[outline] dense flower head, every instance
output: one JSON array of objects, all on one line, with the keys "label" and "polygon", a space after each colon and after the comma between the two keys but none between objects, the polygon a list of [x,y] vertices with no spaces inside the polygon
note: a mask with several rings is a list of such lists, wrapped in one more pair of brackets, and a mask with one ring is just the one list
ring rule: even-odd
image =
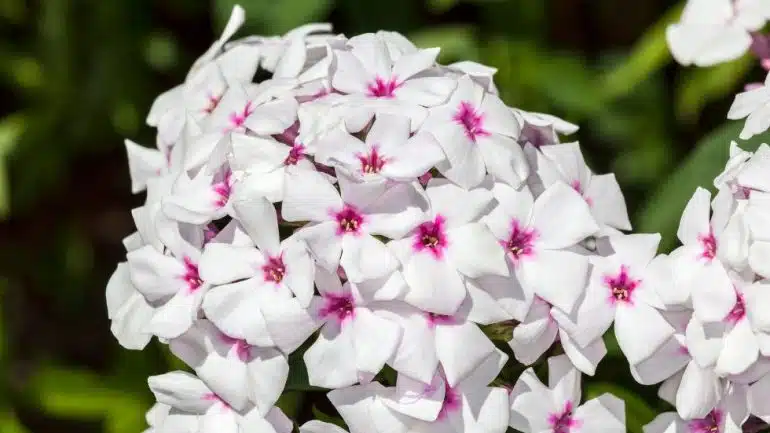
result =
[{"label": "dense flower head", "polygon": [[[128,253],[107,284],[107,305],[114,335],[125,348],[142,349],[155,336],[195,373],[174,372],[149,379],[158,403],[148,415],[150,431],[289,432],[296,426],[275,406],[294,368],[304,369],[310,386],[329,389],[328,397],[352,433],[445,431],[504,433],[509,426],[523,432],[581,433],[625,431],[623,402],[607,394],[581,404],[581,375],[593,376],[607,352],[603,337],[612,328],[634,378],[643,385],[662,384],[660,393],[677,411],[659,416],[645,431],[664,431],[674,424],[691,432],[731,432],[752,414],[770,419],[769,405],[759,402],[768,384],[770,275],[770,146],[750,153],[734,145],[725,171],[715,179],[716,195],[699,188],[685,209],[677,235],[682,245],[669,255],[657,254],[660,234],[632,234],[625,201],[613,174],[596,174],[587,166],[577,142],[562,143],[560,138],[578,128],[556,117],[506,106],[496,91],[493,68],[471,62],[440,65],[438,48],[419,48],[397,33],[383,31],[350,37],[332,34],[329,24],[311,24],[277,37],[252,36],[230,41],[246,17],[238,6],[220,39],[194,64],[184,82],[156,98],[146,121],[158,130],[157,150],[126,141],[133,192],[147,191],[146,203],[132,212],[137,231],[124,241]],[[676,56],[696,65],[734,56],[758,26],[752,1],[727,2],[735,17],[697,15],[689,5],[682,23],[668,31]],[[686,45],[703,18],[732,45],[715,57]],[[765,89],[738,99],[735,117],[749,117],[746,134],[763,132]],[[548,362],[548,386],[529,368],[513,383],[505,372],[514,361],[526,366]],[[345,433],[339,426],[311,420],[299,427],[302,433]],[[508,343],[512,360],[492,340]],[[258,69],[273,75],[254,83]],[[297,351],[301,366],[287,360]]]}]

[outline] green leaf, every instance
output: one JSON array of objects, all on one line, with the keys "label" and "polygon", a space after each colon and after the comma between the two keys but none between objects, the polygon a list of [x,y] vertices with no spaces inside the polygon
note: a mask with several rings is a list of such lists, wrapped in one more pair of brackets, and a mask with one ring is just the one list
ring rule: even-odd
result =
[{"label": "green leaf", "polygon": [[671,9],[655,24],[649,29],[635,45],[627,60],[607,73],[603,78],[602,95],[604,100],[611,100],[625,95],[631,92],[637,84],[643,81],[650,75],[664,66],[671,59],[666,39],[666,28],[669,24],[678,21],[684,6],[680,4]]},{"label": "green leaf", "polygon": [[141,413],[148,408],[148,403],[141,397],[121,389],[112,388],[105,378],[89,371],[63,368],[58,366],[45,365],[40,367],[29,383],[29,390],[38,401],[43,411],[52,415],[78,419],[100,419],[106,416],[118,418],[121,423],[129,417],[119,414],[129,408],[132,413]]},{"label": "green leaf", "polygon": [[[684,207],[698,186],[713,190],[713,179],[722,171],[729,156],[729,146],[732,141],[737,139],[744,123],[740,122],[731,122],[721,127],[703,139],[688,157],[665,181],[643,206],[635,225],[635,232],[658,232],[662,234],[661,251],[667,251],[677,244],[675,236]],[[770,132],[738,143],[744,150],[753,151],[763,142],[767,142],[770,137]]]},{"label": "green leaf", "polygon": [[2,408],[0,411],[0,430],[4,433],[28,433],[28,431],[21,423],[16,416],[14,412],[7,408]]},{"label": "green leaf", "polygon": [[333,5],[333,0],[214,0],[214,15],[219,29],[223,29],[235,5],[240,4],[246,12],[246,21],[244,28],[255,29],[268,33],[282,34],[298,26],[324,18]]},{"label": "green leaf", "polygon": [[643,399],[634,393],[619,385],[611,383],[590,383],[586,387],[584,402],[597,397],[603,394],[609,393],[623,400],[625,404],[626,418],[626,427],[628,432],[633,433],[642,433],[644,425],[652,421],[658,413]]},{"label": "green leaf", "polygon": [[736,61],[721,64],[712,68],[696,68],[684,77],[682,85],[678,88],[676,100],[676,113],[679,118],[692,122],[696,121],[699,114],[707,103],[733,93],[735,88],[743,81],[746,75],[755,64],[755,59],[747,55]]},{"label": "green leaf", "polygon": [[409,39],[417,46],[423,48],[440,47],[441,51],[439,57],[439,61],[443,63],[447,63],[460,60],[467,60],[478,61],[480,57],[479,49],[473,28],[469,26],[461,25],[446,25],[448,26],[435,27],[410,34]]},{"label": "green leaf", "polygon": [[338,418],[339,417],[334,417],[325,413],[319,409],[314,405],[312,408],[312,412],[315,419],[320,421],[329,423],[334,424],[342,428],[347,427],[342,419]]}]

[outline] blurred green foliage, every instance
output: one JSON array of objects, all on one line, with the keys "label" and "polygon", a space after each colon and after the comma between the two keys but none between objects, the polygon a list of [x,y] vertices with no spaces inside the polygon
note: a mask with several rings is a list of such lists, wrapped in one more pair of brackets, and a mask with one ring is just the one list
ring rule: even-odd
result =
[{"label": "blurred green foliage", "polygon": [[[108,277],[124,253],[119,240],[133,230],[129,210],[142,202],[130,194],[122,137],[150,144],[155,138],[143,121],[153,97],[181,80],[192,61],[208,46],[224,23],[235,0],[195,2],[184,0],[0,0],[0,173],[0,433],[71,431],[121,433],[142,431],[144,412],[153,401],[146,387],[146,376],[181,366],[156,342],[142,353],[121,350],[109,334],[103,291]],[[745,81],[760,73],[749,58],[711,69],[682,69],[673,65],[665,43],[664,27],[679,16],[682,6],[661,0],[629,3],[610,0],[389,0],[385,3],[354,0],[240,0],[249,15],[245,31],[266,34],[281,33],[309,21],[332,21],[337,31],[350,35],[384,28],[404,32],[420,46],[442,46],[441,62],[472,59],[499,68],[496,80],[506,103],[525,109],[553,113],[581,125],[581,131],[568,139],[580,140],[588,161],[597,172],[616,171],[637,229],[663,232],[666,248],[672,247],[680,213],[697,184],[708,187],[725,162],[730,140],[736,137],[741,125],[724,121],[731,97]],[[656,398],[656,388],[636,386],[610,335],[608,359],[601,364],[595,382],[585,388],[589,397],[610,391],[626,399],[629,431],[636,432],[667,406]],[[299,359],[292,359],[293,375],[280,405],[292,416],[330,418],[333,411],[321,391],[309,389]]]}]

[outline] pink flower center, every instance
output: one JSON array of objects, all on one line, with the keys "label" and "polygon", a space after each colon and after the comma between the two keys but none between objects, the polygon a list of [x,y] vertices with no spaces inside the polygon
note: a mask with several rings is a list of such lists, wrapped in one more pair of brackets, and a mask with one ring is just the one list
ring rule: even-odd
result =
[{"label": "pink flower center", "polygon": [[689,421],[688,428],[690,433],[720,433],[720,426],[722,418],[722,412],[714,408],[706,417]]},{"label": "pink flower center", "polygon": [[292,146],[292,147],[289,153],[284,162],[285,165],[296,165],[304,156],[305,146],[301,144],[296,144]]},{"label": "pink flower center", "polygon": [[230,125],[229,130],[242,128],[245,121],[253,112],[252,102],[250,101],[245,104],[245,105],[242,111],[238,112],[232,112],[229,117]]},{"label": "pink flower center", "polygon": [[615,276],[605,276],[603,279],[604,284],[610,289],[610,302],[614,303],[621,302],[629,304],[633,304],[632,295],[642,281],[640,280],[636,280],[630,277],[628,271],[628,266],[622,265],[619,273]]},{"label": "pink flower center", "polygon": [[342,210],[334,215],[334,217],[338,225],[336,233],[339,236],[350,233],[351,234],[358,234],[364,221],[363,215],[353,206],[346,204]]},{"label": "pink flower center", "polygon": [[716,256],[717,250],[717,243],[716,239],[711,229],[708,234],[702,235],[698,235],[698,240],[701,244],[702,248],[701,257],[709,261],[713,260]]},{"label": "pink flower center", "polygon": [[235,349],[239,360],[243,362],[247,362],[251,361],[251,346],[244,340],[231,337],[221,333],[221,338],[224,343],[232,345]]},{"label": "pink flower center", "polygon": [[213,190],[217,196],[217,197],[214,203],[218,208],[224,207],[227,203],[229,199],[230,195],[232,191],[231,176],[233,176],[229,170],[225,174],[224,179],[211,186]]},{"label": "pink flower center", "polygon": [[449,244],[446,235],[445,223],[446,221],[442,215],[437,215],[434,220],[423,223],[419,225],[416,231],[413,244],[413,248],[416,252],[420,252],[426,250],[430,252],[437,259],[441,259],[445,250]]},{"label": "pink flower center", "polygon": [[731,324],[735,324],[744,318],[746,314],[745,300],[742,294],[736,292],[736,302],[731,310],[727,315],[724,320],[726,322]]},{"label": "pink flower center", "polygon": [[286,268],[281,255],[274,257],[269,257],[266,264],[262,268],[264,280],[267,282],[270,282],[278,284],[282,282],[286,272]]},{"label": "pink flower center", "polygon": [[570,433],[573,428],[579,428],[583,422],[574,418],[573,417],[573,406],[572,402],[567,402],[562,412],[560,413],[553,413],[549,415],[548,421],[551,427],[551,431],[554,433]]},{"label": "pink flower center", "polygon": [[537,237],[537,232],[533,229],[527,229],[526,227],[522,227],[519,221],[514,218],[511,223],[511,233],[508,240],[502,242],[503,247],[507,250],[514,264],[519,262],[521,258],[533,255],[533,244]]},{"label": "pink flower center", "polygon": [[462,400],[458,392],[457,392],[450,387],[448,383],[445,378],[444,382],[445,392],[444,400],[440,411],[438,415],[438,420],[442,420],[446,418],[449,413],[456,411],[460,408]]},{"label": "pink flower center", "polygon": [[475,142],[478,136],[487,136],[490,134],[483,127],[483,115],[477,112],[471,103],[466,101],[462,101],[459,106],[453,117],[454,121],[463,127],[468,138]]},{"label": "pink flower center", "polygon": [[453,316],[433,313],[428,312],[426,315],[429,327],[432,328],[437,325],[452,324],[456,322]]},{"label": "pink flower center", "polygon": [[367,154],[357,154],[356,156],[360,162],[361,168],[362,173],[366,174],[375,173],[379,173],[388,160],[382,157],[378,152],[378,148],[374,145],[367,156]]},{"label": "pink flower center", "polygon": [[373,82],[370,82],[367,87],[368,92],[368,96],[372,97],[383,98],[391,98],[394,96],[394,92],[400,85],[395,77],[386,80],[380,77],[376,77]]},{"label": "pink flower center", "polygon": [[324,303],[322,307],[319,311],[319,315],[322,319],[326,319],[330,317],[337,321],[338,323],[342,323],[349,318],[353,318],[355,314],[355,302],[351,294],[338,294],[328,293],[323,295]]},{"label": "pink flower center", "polygon": [[191,294],[198,290],[203,284],[203,280],[200,278],[197,264],[194,263],[191,258],[187,257],[183,257],[183,261],[185,269],[185,274],[183,274],[182,279],[188,284],[187,291]]},{"label": "pink flower center", "polygon": [[219,96],[208,94],[207,97],[208,104],[207,105],[203,110],[205,113],[210,114],[214,111],[220,102],[221,100],[221,96]]}]

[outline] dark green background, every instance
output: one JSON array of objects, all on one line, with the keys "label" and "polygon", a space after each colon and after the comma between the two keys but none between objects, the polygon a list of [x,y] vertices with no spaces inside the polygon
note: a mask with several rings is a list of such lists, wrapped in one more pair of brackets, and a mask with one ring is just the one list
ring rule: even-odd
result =
[{"label": "dark green background", "polygon": [[[104,303],[104,286],[116,263],[125,256],[120,241],[133,230],[129,209],[141,204],[143,198],[130,196],[123,137],[152,145],[155,133],[142,122],[155,95],[181,81],[191,63],[213,40],[229,14],[233,0],[0,0],[0,335],[0,433],[42,432],[81,432],[137,433],[144,428],[143,412],[153,401],[145,386],[147,375],[163,373],[176,365],[156,342],[142,353],[122,350],[110,336]],[[332,21],[337,31],[350,35],[381,29],[398,30],[423,46],[442,46],[442,62],[471,59],[500,68],[496,81],[508,105],[557,114],[582,126],[574,138],[581,140],[587,160],[597,172],[614,171],[625,193],[636,230],[663,232],[665,248],[672,247],[680,212],[696,185],[708,186],[724,164],[729,144],[742,125],[724,121],[732,97],[746,81],[762,81],[763,73],[750,57],[712,69],[683,69],[672,63],[665,45],[664,24],[678,17],[682,6],[663,0],[241,0],[248,13],[248,32],[281,33],[308,21]],[[598,376],[583,388],[591,396],[610,390],[626,400],[631,433],[667,407],[655,397],[656,388],[636,386],[610,336],[610,354],[600,366]],[[320,392],[293,393],[281,402],[289,413],[303,417],[328,411]]]}]

